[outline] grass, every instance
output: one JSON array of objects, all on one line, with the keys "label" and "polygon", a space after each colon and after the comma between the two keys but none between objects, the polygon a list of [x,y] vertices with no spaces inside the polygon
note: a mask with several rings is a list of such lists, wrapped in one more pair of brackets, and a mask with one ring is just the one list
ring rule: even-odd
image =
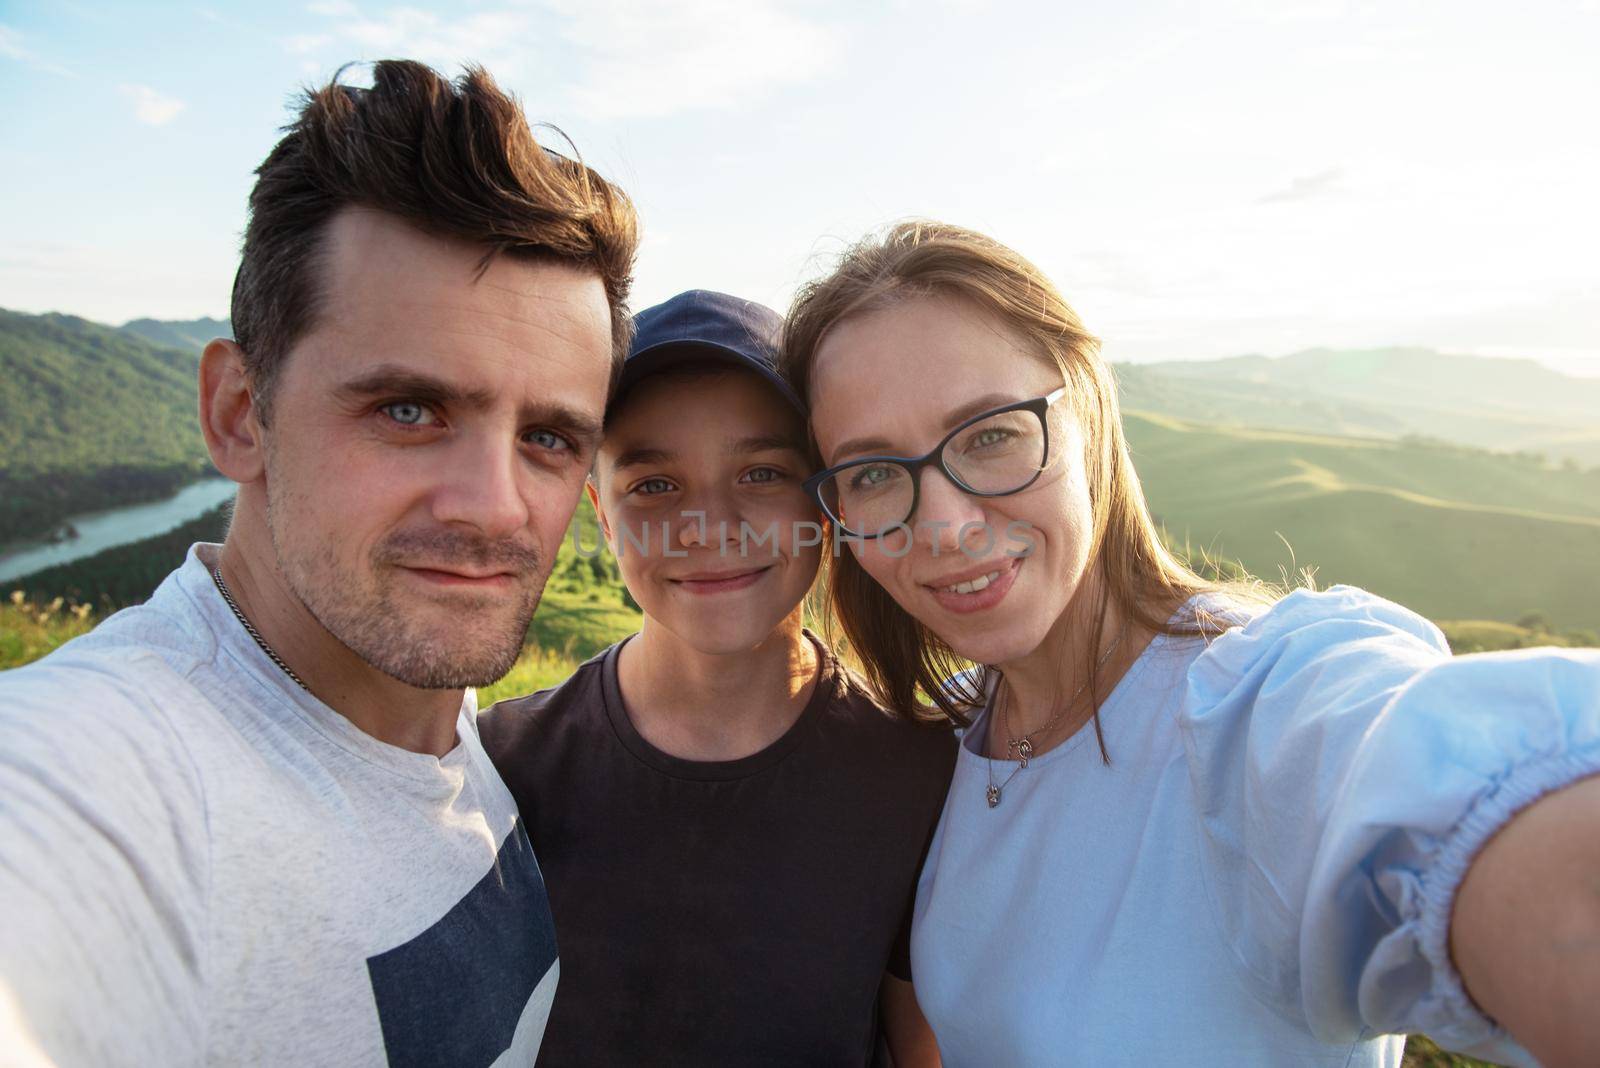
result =
[{"label": "grass", "polygon": [[1441,1050],[1432,1040],[1423,1035],[1408,1036],[1401,1068],[1498,1068],[1493,1062],[1488,1062]]},{"label": "grass", "polygon": [[576,588],[552,582],[547,588],[529,629],[529,645],[564,657],[576,663],[581,663],[622,638],[638,630],[641,617],[639,611],[624,604],[615,590],[593,586]]},{"label": "grass", "polygon": [[580,662],[558,652],[542,649],[536,646],[527,646],[510,672],[492,685],[477,689],[478,707],[485,708],[499,700],[521,696],[558,685],[572,674]]},{"label": "grass", "polygon": [[12,592],[0,605],[0,670],[21,666],[43,656],[61,644],[92,629],[97,621],[90,606],[71,604],[60,598],[37,604],[18,590]]},{"label": "grass", "polygon": [[1553,633],[1544,626],[1530,626],[1486,620],[1441,620],[1438,625],[1445,634],[1453,653],[1464,654],[1546,646],[1569,647],[1589,647],[1600,646],[1600,636],[1585,630]]},{"label": "grass", "polygon": [[1398,601],[1434,619],[1518,619],[1537,606],[1560,629],[1600,629],[1600,499],[1600,480],[1513,457],[1408,443],[1202,426],[1130,413],[1125,420],[1134,459],[1153,510],[1174,540],[1238,561],[1254,573],[1270,578],[1310,566],[1320,585],[1351,583]]}]

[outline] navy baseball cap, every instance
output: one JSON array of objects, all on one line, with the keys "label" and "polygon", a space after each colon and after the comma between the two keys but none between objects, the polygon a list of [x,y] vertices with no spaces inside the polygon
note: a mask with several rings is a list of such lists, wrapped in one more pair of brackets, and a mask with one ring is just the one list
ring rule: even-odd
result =
[{"label": "navy baseball cap", "polygon": [[714,359],[753,371],[770,385],[804,417],[806,408],[777,370],[778,338],[783,319],[764,305],[709,290],[690,290],[639,313],[634,317],[635,335],[610,407],[613,411],[632,387],[648,376],[681,364]]}]

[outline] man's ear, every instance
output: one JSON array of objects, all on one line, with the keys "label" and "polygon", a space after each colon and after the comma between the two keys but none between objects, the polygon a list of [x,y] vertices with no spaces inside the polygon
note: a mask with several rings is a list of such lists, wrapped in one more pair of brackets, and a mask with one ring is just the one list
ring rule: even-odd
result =
[{"label": "man's ear", "polygon": [[243,484],[257,481],[265,470],[264,437],[240,347],[232,340],[217,338],[208,343],[202,355],[199,370],[199,400],[201,428],[213,463],[221,473],[235,482]]},{"label": "man's ear", "polygon": [[602,535],[608,546],[613,546],[611,530],[607,516],[598,494],[598,487],[595,477],[592,473],[585,481],[585,491],[596,514]]}]

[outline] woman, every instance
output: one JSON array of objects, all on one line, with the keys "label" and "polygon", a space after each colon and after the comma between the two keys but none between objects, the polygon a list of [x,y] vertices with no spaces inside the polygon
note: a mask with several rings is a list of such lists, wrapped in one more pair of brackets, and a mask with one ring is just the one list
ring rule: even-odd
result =
[{"label": "woman", "polygon": [[999,243],[958,227],[912,222],[853,248],[832,274],[801,292],[786,327],[785,372],[808,404],[824,469],[807,483],[849,547],[834,563],[830,588],[845,631],[888,707],[911,710],[922,693],[967,727],[949,797],[918,888],[911,956],[918,995],[948,1064],[1398,1064],[1404,1031],[1425,1031],[1446,1046],[1512,1063],[1600,1063],[1600,895],[1600,727],[1600,656],[1554,650],[1454,660],[1432,624],[1360,590],[1296,591],[1274,604],[1251,589],[1207,584],[1163,549],[1128,457],[1110,373],[1080,321],[1038,269]]}]

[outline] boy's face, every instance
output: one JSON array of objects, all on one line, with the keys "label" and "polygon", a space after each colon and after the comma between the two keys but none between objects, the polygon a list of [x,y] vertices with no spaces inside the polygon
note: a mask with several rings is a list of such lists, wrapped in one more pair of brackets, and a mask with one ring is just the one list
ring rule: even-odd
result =
[{"label": "boy's face", "polygon": [[648,378],[635,387],[608,424],[591,492],[625,584],[648,618],[708,655],[742,652],[764,641],[801,603],[812,584],[821,556],[818,512],[801,486],[809,471],[802,418],[756,375],[734,368]]}]

